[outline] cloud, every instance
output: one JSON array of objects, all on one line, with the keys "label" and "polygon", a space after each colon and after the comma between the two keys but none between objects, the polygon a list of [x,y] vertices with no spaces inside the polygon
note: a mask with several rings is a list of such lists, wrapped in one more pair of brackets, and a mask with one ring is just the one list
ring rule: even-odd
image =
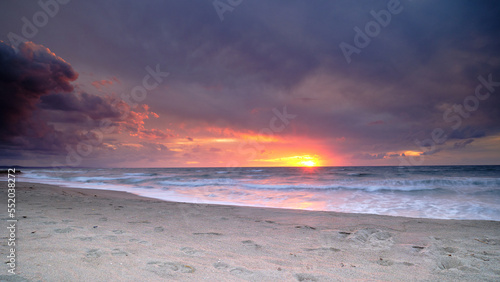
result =
[{"label": "cloud", "polygon": [[486,132],[484,130],[467,125],[457,129],[452,132],[449,136],[449,138],[456,139],[480,138],[486,136]]},{"label": "cloud", "polygon": [[124,128],[129,132],[130,136],[135,136],[141,139],[159,140],[169,138],[175,136],[167,131],[169,130],[150,129],[145,128],[145,121],[151,117],[158,118],[159,116],[155,113],[150,110],[148,105],[144,104],[137,106],[133,109],[128,112],[127,116],[121,123]]},{"label": "cloud", "polygon": [[106,79],[95,81],[91,83],[94,87],[100,90],[101,89],[104,87],[113,85],[113,83],[117,82],[117,79],[115,78],[112,80],[106,80]]},{"label": "cloud", "polygon": [[[148,140],[163,140],[173,136],[167,129],[147,128],[144,120],[160,117],[154,112],[150,111],[149,106],[145,104],[132,107],[112,93],[95,94],[79,91],[71,84],[77,79],[78,75],[71,65],[53,53],[49,49],[31,42],[21,44],[18,52],[4,42],[0,42],[0,61],[2,65],[0,69],[0,117],[3,122],[0,125],[0,154],[14,158],[22,156],[26,157],[32,153],[44,155],[63,155],[67,153],[67,145],[72,148],[81,142],[89,139],[89,132],[100,129],[102,122],[106,121],[116,129],[109,134],[119,134],[124,133],[132,137]],[[104,144],[93,144],[98,147]]]},{"label": "cloud", "polygon": [[421,153],[421,155],[433,155],[437,153],[442,151],[444,149],[442,148],[434,148],[436,149],[429,150]]},{"label": "cloud", "polygon": [[[42,96],[55,92],[70,92],[74,89],[71,82],[77,79],[78,75],[69,64],[46,48],[42,46],[29,42],[20,44],[18,53],[13,47],[3,42],[0,42],[0,121],[0,140],[5,141],[13,140],[12,138],[26,134],[37,135],[37,132],[28,132],[29,126],[28,124],[35,109],[36,104]],[[32,129],[37,130],[34,126]]]},{"label": "cloud", "polygon": [[466,140],[459,142],[454,143],[453,148],[456,149],[460,149],[465,148],[465,147],[475,141],[473,140],[475,139],[470,139]]},{"label": "cloud", "polygon": [[123,102],[118,106],[118,100],[116,104],[112,104],[117,98],[110,95],[104,96],[100,96],[83,92],[73,92],[71,93],[55,93],[41,97],[39,108],[47,110],[53,110],[67,112],[80,112],[95,120],[106,118],[117,118],[122,114],[120,110],[126,105]]},{"label": "cloud", "polygon": [[[0,132],[20,149],[46,136],[66,144],[78,139],[82,131],[93,129],[104,119],[110,119],[120,135],[154,142],[180,136],[201,140],[208,135],[213,138],[224,136],[241,139],[243,133],[257,133],[270,126],[274,108],[281,109],[286,105],[289,113],[298,115],[284,130],[274,133],[275,139],[302,140],[306,138],[318,140],[325,152],[340,154],[361,164],[365,160],[391,161],[390,152],[421,151],[414,141],[430,139],[435,128],[443,128],[448,138],[443,147],[450,148],[463,140],[488,138],[499,133],[500,96],[494,93],[486,100],[480,100],[477,110],[468,112],[469,116],[452,115],[462,121],[459,129],[453,131],[450,123],[443,119],[443,113],[454,105],[463,105],[466,97],[473,95],[479,82],[477,76],[492,74],[494,81],[500,81],[498,5],[495,1],[476,3],[464,0],[426,1],[400,1],[404,9],[358,54],[353,54],[352,63],[348,65],[338,45],[342,42],[353,43],[354,27],[362,27],[374,18],[369,14],[387,7],[387,0],[366,1],[363,5],[347,1],[291,1],[287,2],[247,1],[232,12],[225,14],[225,21],[221,23],[210,1],[202,3],[180,2],[154,2],[140,3],[124,0],[124,5],[117,6],[110,2],[97,5],[84,1],[71,4],[75,7],[58,16],[61,25],[50,26],[50,33],[40,33],[36,39],[62,54],[80,73],[100,73],[103,77],[80,78],[78,84],[86,87],[71,89],[76,73],[70,65],[43,47],[31,43],[27,49],[36,49],[45,55],[39,58],[7,51],[5,43],[1,47],[2,68],[0,72],[2,96],[12,91],[5,84],[18,71],[47,72],[48,79],[19,83],[14,92],[23,94],[11,111],[2,106],[0,115],[10,116],[10,121],[0,125]],[[148,92],[146,103],[152,108],[132,108],[109,92],[128,91],[143,82],[144,66],[160,63],[161,69],[172,74],[161,86]],[[26,5],[12,5],[12,9],[0,10],[0,19],[16,13],[21,17]],[[31,84],[42,84],[46,82],[55,82],[36,90],[36,95],[27,94]],[[228,135],[226,131],[205,133],[210,128],[226,128],[236,133]],[[40,68],[42,59],[58,67]],[[7,34],[11,25],[3,23],[0,34]],[[2,100],[2,105],[11,104],[10,96]],[[62,69],[60,79],[51,71]],[[20,120],[26,121],[22,126],[10,126]],[[4,60],[11,66],[4,69]]]},{"label": "cloud", "polygon": [[383,159],[387,155],[386,153],[374,154],[364,153],[360,153],[362,154],[357,154],[352,157],[354,159],[370,160]]}]

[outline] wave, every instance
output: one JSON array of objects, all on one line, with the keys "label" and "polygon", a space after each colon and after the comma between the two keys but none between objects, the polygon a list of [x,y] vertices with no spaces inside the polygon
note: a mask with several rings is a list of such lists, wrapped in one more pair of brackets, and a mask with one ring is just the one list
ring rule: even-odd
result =
[{"label": "wave", "polygon": [[258,190],[267,190],[296,191],[317,191],[315,192],[325,191],[323,192],[338,190],[352,191],[359,190],[357,191],[374,192],[396,192],[409,193],[407,192],[416,193],[422,192],[427,193],[450,193],[454,194],[458,192],[454,190],[436,187],[435,188],[429,187],[414,187],[408,186],[394,187],[375,185],[328,185],[280,185],[258,184],[243,184],[241,186],[247,189]]},{"label": "wave", "polygon": [[73,181],[77,182],[90,183],[106,181],[111,181],[124,179],[128,179],[128,177],[106,177],[98,176],[86,177],[80,176],[82,177],[76,177],[62,178],[62,180]]},{"label": "wave", "polygon": [[480,196],[484,196],[482,195],[489,196],[500,196],[500,188],[498,189],[489,189],[487,190],[474,192],[473,195]]},{"label": "wave", "polygon": [[157,183],[164,186],[181,186],[192,187],[211,186],[230,185],[234,185],[237,183],[233,180],[228,178],[220,178],[216,179],[195,180],[191,181],[173,181],[169,180],[165,181],[159,181],[155,182]]},{"label": "wave", "polygon": [[452,179],[443,179],[434,178],[430,179],[412,179],[398,180],[394,179],[386,180],[382,180],[376,181],[383,185],[400,187],[401,186],[408,186],[431,187],[479,187],[500,187],[500,178],[474,178]]},{"label": "wave", "polygon": [[370,173],[347,173],[348,176],[352,176],[363,177],[373,175]]},{"label": "wave", "polygon": [[320,168],[312,171],[299,168],[237,168],[229,170],[225,168],[139,169],[69,169],[27,169],[18,177],[27,182],[35,182],[82,188],[124,191],[158,199],[173,201],[213,203],[236,205],[264,206],[283,208],[297,208],[297,203],[308,202],[312,210],[327,210],[343,212],[386,214],[402,216],[439,218],[500,220],[500,166],[493,169],[486,167],[477,168],[461,167],[413,167],[403,170],[393,167],[366,167]]},{"label": "wave", "polygon": [[[149,172],[139,173],[118,173],[107,175],[86,176],[70,173],[58,174],[43,173],[39,172],[29,172],[23,175],[27,178],[69,181],[77,183],[90,183],[103,182],[108,184],[137,185],[142,183],[157,186],[179,186],[190,187],[213,186],[231,186],[252,189],[279,190],[336,190],[340,189],[363,190],[368,192],[399,191],[444,191],[439,189],[466,192],[476,192],[480,190],[500,188],[500,178],[483,178],[477,177],[463,178],[431,178],[409,179],[383,179],[363,178],[369,173],[349,173],[353,178],[337,177],[333,179],[329,177],[305,175],[295,175],[291,177],[284,177],[280,175],[271,175],[264,177],[260,175],[246,175],[235,177],[228,176],[220,177],[212,177],[208,174],[196,175],[182,175],[178,174]],[[272,183],[265,183],[271,181]]]},{"label": "wave", "polygon": [[155,173],[125,173],[122,175],[131,176],[156,176],[159,174]]}]

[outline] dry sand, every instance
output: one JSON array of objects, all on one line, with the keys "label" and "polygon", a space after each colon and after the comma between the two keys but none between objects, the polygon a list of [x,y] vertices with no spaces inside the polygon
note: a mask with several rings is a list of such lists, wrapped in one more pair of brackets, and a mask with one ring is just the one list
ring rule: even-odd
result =
[{"label": "dry sand", "polygon": [[[381,281],[500,281],[500,222],[415,219],[399,217],[227,206],[176,203],[144,198],[121,192],[64,188],[48,185],[23,183],[17,185],[17,258],[16,275],[9,275],[5,264],[0,277],[2,281],[125,281],[155,281],[168,280],[191,281]],[[6,261],[7,229],[2,227],[2,257]],[[8,226],[6,208],[2,208],[4,225]],[[0,200],[3,207],[8,198],[3,191]]]}]

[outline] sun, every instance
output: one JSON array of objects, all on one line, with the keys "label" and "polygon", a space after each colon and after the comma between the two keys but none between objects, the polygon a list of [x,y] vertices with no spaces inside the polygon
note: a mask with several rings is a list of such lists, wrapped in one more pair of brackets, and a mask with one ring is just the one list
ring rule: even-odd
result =
[{"label": "sun", "polygon": [[302,155],[300,156],[295,156],[295,164],[296,166],[309,167],[315,167],[319,165],[319,159],[317,155]]},{"label": "sun", "polygon": [[299,163],[304,166],[311,167],[316,166],[316,162],[312,160],[306,160]]},{"label": "sun", "polygon": [[277,164],[279,164],[279,166],[302,167],[314,167],[321,166],[321,160],[318,155],[310,155],[306,154],[308,155],[296,155],[287,157],[283,157],[271,159],[260,159],[257,161],[264,162],[269,162]]}]

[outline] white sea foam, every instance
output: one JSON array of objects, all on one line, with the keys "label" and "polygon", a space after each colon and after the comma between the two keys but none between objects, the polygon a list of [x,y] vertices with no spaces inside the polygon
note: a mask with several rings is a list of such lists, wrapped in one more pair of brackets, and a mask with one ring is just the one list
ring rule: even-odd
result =
[{"label": "white sea foam", "polygon": [[500,166],[478,167],[469,166],[465,167],[449,167],[412,167],[403,169],[396,167],[356,167],[303,169],[299,168],[236,168],[229,171],[218,168],[112,169],[23,169],[23,173],[18,181],[29,181],[73,187],[124,191],[164,200],[187,202],[317,210],[357,213],[367,213],[428,218],[500,220]]}]

